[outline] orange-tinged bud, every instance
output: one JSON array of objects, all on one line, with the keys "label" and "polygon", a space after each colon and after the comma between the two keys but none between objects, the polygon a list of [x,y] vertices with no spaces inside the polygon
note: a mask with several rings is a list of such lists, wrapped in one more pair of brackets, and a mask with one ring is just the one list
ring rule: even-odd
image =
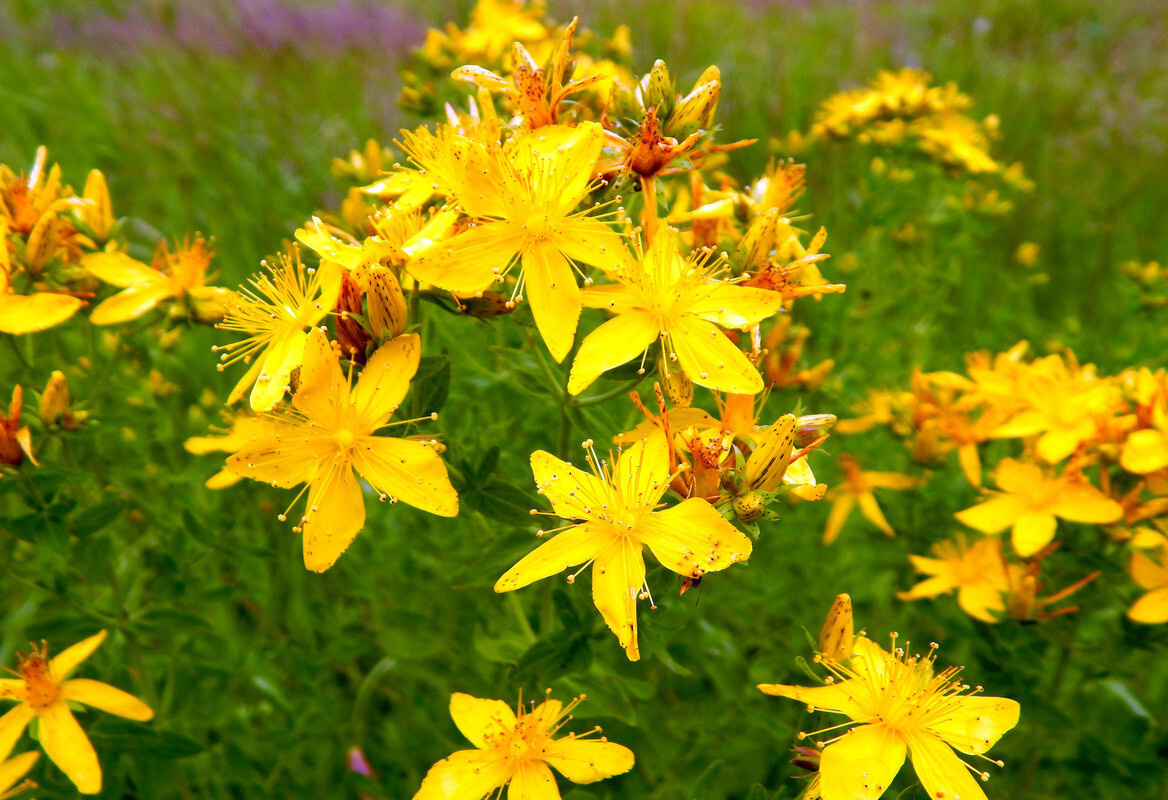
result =
[{"label": "orange-tinged bud", "polygon": [[360,315],[362,310],[362,294],[359,286],[348,272],[341,272],[341,289],[335,306],[336,316],[337,337],[343,353],[359,362],[363,362],[366,347],[372,340],[372,336],[353,315]]},{"label": "orange-tinged bud", "polygon": [[835,424],[838,416],[831,414],[817,414],[815,415],[807,415],[798,417],[795,422],[795,447],[801,449],[810,445],[824,436]]},{"label": "orange-tinged bud", "polygon": [[720,73],[717,67],[712,65],[706,69],[695,84],[693,90],[678,102],[668,120],[667,131],[672,134],[687,135],[698,129],[707,130],[711,128],[719,99],[721,87]]},{"label": "orange-tinged bud", "polygon": [[59,240],[59,221],[57,215],[52,212],[45,212],[37,221],[30,233],[24,250],[23,261],[25,268],[32,274],[37,275],[40,270],[51,258],[56,251]]},{"label": "orange-tinged bud", "polygon": [[764,515],[766,508],[765,498],[756,491],[749,491],[741,495],[734,497],[731,501],[732,508],[739,520],[747,523],[756,521]]}]

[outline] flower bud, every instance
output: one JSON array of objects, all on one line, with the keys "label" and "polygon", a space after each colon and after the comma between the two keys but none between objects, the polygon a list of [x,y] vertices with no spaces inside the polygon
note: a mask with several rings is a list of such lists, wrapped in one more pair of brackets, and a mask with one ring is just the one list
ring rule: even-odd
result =
[{"label": "flower bud", "polygon": [[694,395],[693,384],[686,373],[676,365],[670,365],[662,349],[658,356],[657,368],[665,393],[674,405],[681,408],[688,408],[692,403]]},{"label": "flower bud", "polygon": [[642,89],[643,105],[647,110],[656,108],[658,117],[662,119],[668,119],[673,109],[676,96],[674,85],[667,66],[664,61],[657,59],[650,73],[642,79]]},{"label": "flower bud", "polygon": [[807,415],[798,417],[795,422],[795,448],[801,449],[810,445],[825,435],[835,424],[837,420],[836,414],[817,414],[815,415]]},{"label": "flower bud", "polygon": [[70,395],[66,377],[62,371],[56,369],[51,375],[40,400],[40,414],[43,422],[47,425],[59,423],[66,424],[72,418]]},{"label": "flower bud", "polygon": [[784,414],[763,435],[756,448],[746,463],[746,479],[751,489],[762,491],[774,491],[782,481],[793,454],[795,418],[792,414]]},{"label": "flower bud", "polygon": [[408,307],[398,279],[391,270],[382,266],[374,266],[369,269],[368,290],[368,312],[373,334],[379,341],[383,342],[402,334],[406,329],[408,314]]},{"label": "flower bud", "polygon": [[84,190],[83,197],[88,202],[80,208],[80,216],[83,223],[88,226],[98,244],[102,244],[107,241],[114,222],[110,197],[104,176],[101,171],[94,169],[89,172]]},{"label": "flower bud", "polygon": [[336,316],[337,339],[344,354],[358,361],[363,361],[366,347],[372,338],[358,319],[351,315],[360,315],[362,310],[362,293],[356,281],[346,271],[341,273],[341,289],[335,306]]},{"label": "flower bud", "polygon": [[732,509],[739,520],[747,523],[756,521],[764,515],[766,508],[765,498],[759,493],[754,491],[750,491],[731,499]]},{"label": "flower bud", "polygon": [[711,66],[701,75],[690,93],[678,101],[665,127],[668,135],[684,137],[697,130],[706,130],[711,129],[721,90],[720,72],[716,66]]}]

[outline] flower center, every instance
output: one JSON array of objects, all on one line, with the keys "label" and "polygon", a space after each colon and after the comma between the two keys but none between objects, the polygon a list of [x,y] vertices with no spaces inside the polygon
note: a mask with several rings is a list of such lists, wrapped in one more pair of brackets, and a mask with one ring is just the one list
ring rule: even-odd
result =
[{"label": "flower center", "polygon": [[26,687],[26,702],[38,713],[43,712],[58,699],[60,692],[60,687],[51,677],[48,663],[39,652],[34,652],[20,662],[18,669]]},{"label": "flower center", "polygon": [[356,434],[351,430],[347,428],[343,428],[335,432],[333,437],[334,441],[340,449],[347,450],[352,447],[356,439]]},{"label": "flower center", "polygon": [[525,221],[523,226],[529,240],[538,240],[546,238],[550,229],[548,214],[545,212],[537,212],[530,215]]}]

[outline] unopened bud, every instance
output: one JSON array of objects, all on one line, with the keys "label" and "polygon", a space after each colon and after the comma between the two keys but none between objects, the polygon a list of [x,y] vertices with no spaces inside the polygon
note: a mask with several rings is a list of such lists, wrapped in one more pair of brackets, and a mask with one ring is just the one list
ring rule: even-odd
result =
[{"label": "unopened bud", "polygon": [[356,281],[346,271],[341,273],[341,289],[335,306],[336,316],[337,337],[343,353],[358,361],[363,363],[366,346],[372,341],[372,337],[357,318],[353,315],[360,315],[362,310],[362,293]]},{"label": "unopened bud", "polygon": [[668,135],[679,137],[684,137],[697,130],[706,130],[711,129],[721,90],[720,72],[716,66],[711,66],[704,71],[689,94],[678,101],[665,127]]},{"label": "unopened bud", "polygon": [[836,415],[830,414],[803,415],[795,420],[795,449],[801,449],[808,446],[819,439],[833,427],[837,420]]},{"label": "unopened bud", "polygon": [[672,112],[676,96],[676,91],[667,66],[664,61],[658,59],[649,74],[642,79],[644,104],[646,109],[656,108],[660,119],[668,119]]},{"label": "unopened bud", "polygon": [[84,190],[83,197],[88,202],[80,208],[81,219],[89,228],[98,244],[104,243],[108,238],[114,222],[112,207],[107,185],[103,173],[95,168],[89,172]]},{"label": "unopened bud", "polygon": [[746,478],[749,486],[753,489],[763,491],[774,491],[781,483],[793,456],[795,417],[789,413],[780,417],[761,437],[757,447],[748,460],[746,466]]},{"label": "unopened bud", "polygon": [[59,241],[59,220],[56,214],[50,211],[45,211],[37,221],[29,234],[23,255],[23,262],[26,269],[33,275],[38,275],[41,269],[56,252]]},{"label": "unopened bud", "polygon": [[374,336],[382,342],[400,335],[405,332],[408,316],[408,307],[398,279],[390,269],[382,266],[374,266],[369,269],[368,292],[368,302],[369,320]]}]

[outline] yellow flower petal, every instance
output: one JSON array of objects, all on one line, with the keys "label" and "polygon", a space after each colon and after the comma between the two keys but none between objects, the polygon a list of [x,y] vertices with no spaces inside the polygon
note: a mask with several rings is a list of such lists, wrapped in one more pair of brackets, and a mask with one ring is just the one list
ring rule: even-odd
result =
[{"label": "yellow flower petal", "polygon": [[81,265],[93,275],[103,282],[117,287],[126,288],[154,283],[166,283],[167,279],[161,272],[119,251],[105,251],[84,255],[81,260]]},{"label": "yellow flower petal", "polygon": [[1117,521],[1124,515],[1122,506],[1091,485],[1085,484],[1071,484],[1062,489],[1051,509],[1052,513],[1066,520],[1086,523],[1109,524]]},{"label": "yellow flower petal", "polygon": [[1136,551],[1131,554],[1129,569],[1133,579],[1142,589],[1153,589],[1168,585],[1168,563],[1161,565],[1143,553]]},{"label": "yellow flower petal", "polygon": [[1026,512],[1026,506],[1020,498],[1012,495],[1002,495],[991,499],[984,503],[956,513],[956,518],[964,524],[988,534],[997,533],[1013,525],[1020,515]]},{"label": "yellow flower petal", "polygon": [[889,786],[903,764],[907,752],[904,737],[882,724],[872,724],[852,728],[834,743],[824,749],[820,763],[820,787],[823,800],[877,800]]},{"label": "yellow flower petal", "polygon": [[749,537],[734,527],[708,502],[699,498],[690,498],[677,505],[647,517],[638,528],[638,536],[663,566],[683,576],[694,578],[703,576],[706,572],[724,569],[734,562],[748,560],[753,549]]},{"label": "yellow flower petal", "polygon": [[490,288],[515,257],[523,240],[523,232],[521,227],[505,220],[481,224],[432,247],[407,263],[406,270],[418,280],[453,292],[474,293]]},{"label": "yellow flower petal", "polygon": [[24,774],[28,772],[39,757],[39,752],[31,751],[19,755],[9,760],[4,761],[8,754],[0,751],[0,790],[0,797],[20,779]]},{"label": "yellow flower petal", "polygon": [[1024,558],[1036,553],[1048,544],[1054,537],[1057,526],[1056,518],[1051,514],[1038,512],[1028,512],[1020,515],[1014,523],[1012,537],[1012,542],[1016,553]]},{"label": "yellow flower petal", "polygon": [[1168,586],[1150,592],[1139,598],[1128,611],[1128,617],[1134,621],[1147,624],[1158,624],[1168,622]]},{"label": "yellow flower petal", "polygon": [[65,679],[71,671],[90,656],[104,641],[107,635],[107,631],[103,630],[65,649],[50,660],[50,674],[53,680],[58,683]]},{"label": "yellow flower petal", "polygon": [[687,306],[687,311],[708,321],[728,328],[744,328],[754,325],[780,311],[783,301],[782,293],[762,289],[743,287],[729,283],[724,283],[704,290],[702,301]]},{"label": "yellow flower petal", "polygon": [[668,489],[669,465],[669,453],[668,444],[663,433],[658,431],[622,450],[617,463],[616,474],[629,485],[621,488],[631,505],[642,505],[655,506]]},{"label": "yellow flower petal", "polygon": [[567,737],[550,742],[545,748],[544,757],[547,762],[572,782],[581,784],[594,782],[626,772],[634,766],[634,754],[627,747],[611,742],[592,740],[580,740]]},{"label": "yellow flower petal", "polygon": [[362,446],[354,450],[354,465],[358,471],[376,490],[417,508],[442,516],[450,517],[457,516],[459,506],[457,493],[450,484],[447,469],[439,456],[432,448],[421,442],[390,437],[364,437]]},{"label": "yellow flower petal", "polygon": [[988,623],[998,622],[998,617],[989,612],[1005,610],[1001,590],[988,583],[962,586],[958,593],[958,602],[961,608],[970,616]]},{"label": "yellow flower petal", "polygon": [[859,683],[852,680],[846,680],[838,683],[815,687],[806,687],[776,684],[759,684],[757,688],[765,694],[794,699],[818,710],[842,713],[854,718],[864,716],[864,710],[853,698]]},{"label": "yellow flower petal", "polygon": [[[362,372],[355,389],[353,401],[362,424],[372,431],[383,426],[402,401],[420,362],[420,338],[416,333],[397,337],[383,344],[371,357]],[[425,408],[422,413],[430,413]]]},{"label": "yellow flower petal", "polygon": [[565,519],[591,519],[598,498],[606,498],[609,494],[609,490],[601,479],[551,455],[545,451],[537,451],[529,458],[538,489],[550,502],[555,513]]},{"label": "yellow flower petal", "polygon": [[1040,437],[1036,445],[1036,451],[1039,457],[1047,463],[1054,464],[1071,455],[1081,442],[1083,438],[1075,429],[1052,429]]},{"label": "yellow flower petal", "polygon": [[122,717],[139,721],[145,721],[153,718],[154,714],[152,709],[136,697],[126,692],[104,683],[88,679],[72,679],[61,684],[62,699],[79,702]]},{"label": "yellow flower petal", "polygon": [[494,587],[496,592],[505,592],[521,588],[541,579],[558,573],[570,567],[584,563],[595,556],[604,546],[606,539],[586,523],[573,527],[556,535],[523,558],[499,578]]},{"label": "yellow flower petal", "polygon": [[644,583],[645,567],[640,546],[622,537],[611,543],[605,551],[598,555],[592,569],[594,603],[626,652],[627,657],[632,661],[640,660],[637,636],[636,600]]},{"label": "yellow flower petal", "polygon": [[[292,400],[294,406],[317,423],[332,426],[338,424],[342,412],[349,404],[349,385],[341,369],[339,360],[326,334],[318,328],[313,328],[302,341],[295,362],[300,368],[298,387]],[[270,352],[277,358],[283,358],[275,344]],[[290,346],[288,359],[296,348],[294,343]]]},{"label": "yellow flower petal", "polygon": [[511,777],[507,759],[492,751],[464,750],[455,753],[431,767],[413,800],[481,800],[494,789],[504,784]]},{"label": "yellow flower petal", "polygon": [[849,494],[842,494],[833,501],[826,526],[823,540],[824,544],[831,544],[838,536],[856,501],[855,495]]},{"label": "yellow flower petal", "polygon": [[481,749],[486,749],[490,746],[488,738],[513,731],[517,723],[515,713],[507,703],[499,700],[480,699],[464,693],[456,693],[451,696],[450,712],[455,724],[467,739]]},{"label": "yellow flower petal", "polygon": [[877,503],[874,496],[871,492],[863,492],[856,495],[856,498],[863,516],[875,525],[888,536],[895,536],[895,532],[887,521]]},{"label": "yellow flower petal", "polygon": [[92,323],[98,325],[106,325],[122,323],[144,315],[165,299],[174,294],[167,282],[163,281],[134,286],[126,289],[100,303],[93,311],[90,317]]},{"label": "yellow flower petal", "polygon": [[299,328],[294,328],[273,340],[268,349],[262,357],[262,366],[257,377],[250,396],[250,407],[256,411],[269,411],[283,398],[289,384],[292,371],[301,364],[302,357],[307,339],[306,333]]},{"label": "yellow flower petal", "polygon": [[259,437],[226,459],[226,469],[232,474],[271,484],[283,488],[288,488],[312,480],[317,472],[319,459],[323,453],[331,451],[332,443],[323,443],[320,437],[307,437],[301,429],[291,425],[278,423],[272,425],[267,435]]},{"label": "yellow flower petal", "polygon": [[102,775],[96,753],[87,737],[64,701],[54,703],[39,714],[39,738],[47,755],[69,778],[82,794],[95,794],[101,791]]},{"label": "yellow flower petal", "polygon": [[[928,729],[957,750],[973,755],[983,754],[1008,731],[1015,727],[1020,717],[1020,705],[1015,701],[1007,698],[974,696],[962,696],[951,699],[942,721],[927,725]],[[915,749],[912,755],[916,761]]]},{"label": "yellow flower petal", "polygon": [[577,396],[605,371],[642,355],[657,338],[660,330],[650,314],[633,312],[623,314],[607,321],[597,328],[585,338],[574,360],[567,384],[568,392]]},{"label": "yellow flower petal", "polygon": [[508,800],[560,800],[560,794],[553,774],[548,766],[540,760],[519,761],[510,783],[508,791]]},{"label": "yellow flower petal", "polygon": [[1009,493],[1026,494],[1033,486],[1046,482],[1042,469],[1036,464],[1009,459],[1003,459],[999,464],[995,473],[995,481],[1002,490]]},{"label": "yellow flower petal", "polygon": [[667,320],[667,331],[681,367],[695,384],[715,390],[739,394],[755,394],[763,390],[764,384],[758,370],[736,346],[716,327],[711,323],[695,317],[682,316]]},{"label": "yellow flower petal", "polygon": [[[0,716],[0,754],[0,758],[6,757],[11,751],[29,723],[37,714],[28,704],[23,702]],[[23,686],[23,681],[19,681],[19,683]]]},{"label": "yellow flower petal", "polygon": [[348,547],[363,527],[365,520],[364,499],[358,482],[348,463],[335,461],[326,467],[325,474],[312,482],[303,526],[303,550],[305,566],[314,572],[323,572],[330,568]]},{"label": "yellow flower petal", "polygon": [[913,732],[907,737],[914,769],[928,797],[935,798],[959,798],[963,800],[987,800],[978,781],[963,761],[940,739],[923,732]]},{"label": "yellow flower petal", "polygon": [[67,295],[51,293],[39,293],[27,296],[10,294],[0,294],[0,332],[11,334],[19,334],[35,332],[50,328],[70,318],[84,304],[81,299]]},{"label": "yellow flower petal", "polygon": [[1121,466],[1127,471],[1138,474],[1146,474],[1168,467],[1168,438],[1160,430],[1145,429],[1131,433],[1124,444],[1120,460]]},{"label": "yellow flower petal", "polygon": [[630,256],[623,238],[602,221],[590,217],[576,216],[565,219],[556,226],[554,241],[556,247],[570,259],[597,267],[608,273],[613,273],[627,265]]},{"label": "yellow flower petal", "polygon": [[562,362],[572,347],[581,310],[580,291],[571,267],[565,257],[549,242],[540,242],[528,247],[523,251],[522,260],[527,297],[538,329],[551,354],[557,363]]}]

